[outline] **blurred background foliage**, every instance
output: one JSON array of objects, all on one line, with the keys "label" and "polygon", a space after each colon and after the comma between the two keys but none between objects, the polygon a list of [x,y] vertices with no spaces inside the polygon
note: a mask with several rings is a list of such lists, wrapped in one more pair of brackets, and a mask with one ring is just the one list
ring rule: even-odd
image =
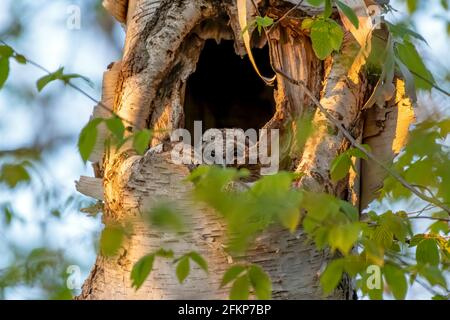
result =
[{"label": "blurred background foliage", "polygon": [[[102,227],[99,217],[82,214],[79,209],[92,205],[92,201],[76,194],[73,182],[81,175],[92,175],[91,168],[83,164],[76,147],[78,134],[89,118],[93,105],[92,101],[59,83],[52,84],[42,93],[37,93],[36,80],[45,74],[29,66],[12,63],[9,79],[0,93],[0,221],[0,299],[26,298],[55,299],[69,299],[79,292],[78,285],[82,283],[94,262],[98,248],[99,234]],[[81,88],[97,99],[100,97],[102,73],[110,62],[120,59],[124,33],[122,28],[102,9],[100,0],[3,0],[0,4],[0,38],[21,53],[53,71],[64,65],[66,72],[78,73],[89,78],[93,83],[92,87],[80,80],[74,80]],[[450,17],[447,0],[398,0],[390,4],[398,10],[388,15],[388,19],[414,25],[417,31],[425,37],[429,45],[421,45],[420,51],[437,82],[448,91],[450,87],[450,64],[447,58],[450,47],[448,40],[450,29]],[[422,93],[419,97],[420,106],[419,119],[424,119],[432,115],[436,118],[450,116],[450,104],[447,97],[434,90],[430,93]],[[81,27],[78,31],[67,28],[68,8],[74,5],[81,7]],[[414,298],[430,297],[419,290],[412,290],[409,297]],[[384,208],[395,207],[396,203],[382,203]],[[75,284],[69,290],[67,283]]]}]

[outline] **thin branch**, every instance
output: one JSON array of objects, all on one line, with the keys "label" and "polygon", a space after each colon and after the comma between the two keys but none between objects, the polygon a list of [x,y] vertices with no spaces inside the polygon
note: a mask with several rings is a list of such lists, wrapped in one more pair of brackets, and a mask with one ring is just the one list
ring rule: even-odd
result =
[{"label": "thin branch", "polygon": [[305,0],[301,0],[294,6],[290,9],[281,17],[275,22],[272,25],[267,31],[267,34],[270,34],[279,23],[285,19],[295,10],[299,8],[304,1]]},{"label": "thin branch", "polygon": [[433,82],[419,74],[412,70],[409,70],[413,75],[417,77],[426,82],[434,88],[449,97],[450,97],[450,93],[445,90],[438,85],[434,82]]},{"label": "thin branch", "polygon": [[408,215],[411,215],[416,214],[418,216],[422,215],[425,212],[436,208],[435,207],[433,204],[427,204],[425,207],[420,210],[408,213]]},{"label": "thin branch", "polygon": [[432,288],[432,287],[428,285],[423,281],[420,279],[416,278],[415,281],[425,289],[429,291],[432,294],[436,296],[437,295],[441,295],[441,293],[440,293]]},{"label": "thin branch", "polygon": [[59,144],[70,140],[72,138],[69,136],[60,136],[48,140],[44,142],[36,142],[29,146],[21,147],[14,149],[0,150],[0,158],[9,156],[19,158],[30,158],[35,159],[39,158],[41,153],[48,150],[52,149]]},{"label": "thin branch", "polygon": [[441,221],[445,222],[450,223],[450,219],[434,217],[424,216],[415,216],[413,217],[408,217],[408,219],[426,219],[430,220]]},{"label": "thin branch", "polygon": [[[81,88],[76,85],[69,80],[68,81],[64,81],[65,84],[74,89],[95,103],[112,114],[113,115],[120,119],[124,122],[132,126],[134,126],[133,122],[123,118],[116,113],[110,108],[104,104],[93,97]],[[48,75],[54,74],[51,71],[44,67],[40,64],[32,60],[28,59],[28,57],[26,57],[26,59],[27,63],[44,72]],[[11,46],[9,45],[4,41],[0,39],[0,43],[1,43],[11,48],[14,52],[14,53],[18,54],[16,50]]]},{"label": "thin branch", "polygon": [[434,195],[433,191],[429,188],[428,187],[416,184],[410,184],[414,187],[418,189],[423,189],[423,190],[428,192],[431,198],[435,199],[435,200],[439,201]]},{"label": "thin branch", "polygon": [[450,216],[450,208],[435,198],[427,196],[412,186],[399,174],[377,158],[360,144],[356,140],[337,119],[333,117],[314,95],[303,81],[294,79],[281,70],[276,67],[275,72],[283,77],[293,84],[304,88],[305,92],[313,102],[332,124],[336,126],[341,132],[350,142],[353,146],[359,150],[393,177],[404,187],[424,201],[431,203],[447,212]]}]

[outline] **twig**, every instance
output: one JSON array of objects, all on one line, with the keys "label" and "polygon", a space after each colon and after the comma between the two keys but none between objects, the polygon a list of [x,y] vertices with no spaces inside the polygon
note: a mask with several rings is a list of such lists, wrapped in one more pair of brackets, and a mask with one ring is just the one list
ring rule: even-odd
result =
[{"label": "twig", "polygon": [[291,13],[298,8],[299,8],[304,1],[305,0],[301,0],[294,6],[285,13],[285,14],[272,24],[272,26],[267,30],[267,34],[270,34],[279,23],[289,16],[290,12]]},{"label": "twig", "polygon": [[415,216],[413,217],[408,217],[408,219],[424,219],[433,220],[437,221],[450,222],[450,219],[442,218],[433,217],[425,216]]},{"label": "twig", "polygon": [[409,70],[413,75],[428,83],[430,85],[437,90],[442,93],[449,97],[450,97],[450,93],[445,90],[439,86],[435,83],[426,78],[412,70]]},{"label": "twig", "polygon": [[[133,122],[123,118],[116,113],[110,108],[104,104],[93,97],[85,91],[76,85],[74,84],[69,80],[68,81],[64,81],[68,86],[74,89],[95,103],[112,114],[126,123],[133,126]],[[26,57],[26,61],[31,65],[44,72],[48,75],[50,75],[53,73],[51,71],[44,67],[40,64],[32,60],[28,59],[28,57]],[[16,50],[11,46],[9,45],[4,41],[0,39],[0,43],[1,43],[11,48],[14,52],[14,53],[18,54]]]},{"label": "twig", "polygon": [[429,291],[432,294],[436,296],[436,295],[440,295],[442,294],[438,292],[424,282],[420,279],[416,278],[415,281],[425,289]]},{"label": "twig", "polygon": [[332,116],[314,95],[303,81],[294,79],[281,70],[276,67],[275,72],[283,77],[293,84],[304,88],[305,92],[308,96],[319,109],[333,125],[335,125],[344,136],[344,137],[348,139],[353,146],[362,152],[371,160],[381,167],[399,182],[400,182],[402,186],[409,190],[421,199],[427,202],[431,203],[447,212],[450,216],[450,208],[438,200],[432,197],[430,197],[422,193],[408,183],[402,176],[378,159],[372,153],[365,149],[362,145],[358,143],[355,139],[344,127],[339,121]]},{"label": "twig", "polygon": [[38,158],[39,154],[45,150],[50,150],[55,147],[59,143],[61,143],[69,140],[72,138],[69,136],[59,136],[61,137],[56,137],[49,140],[43,143],[37,142],[30,146],[26,147],[22,147],[14,149],[0,150],[0,158],[3,157],[12,156],[18,158]]},{"label": "twig", "polygon": [[419,216],[425,212],[426,211],[428,211],[433,209],[436,207],[432,204],[427,204],[425,207],[420,210],[419,210],[412,212],[408,213],[408,215],[418,214],[416,215]]}]

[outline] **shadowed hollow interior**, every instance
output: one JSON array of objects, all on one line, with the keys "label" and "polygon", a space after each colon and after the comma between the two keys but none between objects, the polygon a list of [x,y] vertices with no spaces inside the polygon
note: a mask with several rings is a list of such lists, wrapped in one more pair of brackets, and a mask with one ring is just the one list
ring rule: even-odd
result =
[{"label": "shadowed hollow interior", "polygon": [[[189,78],[187,83],[184,108],[185,118],[185,126],[192,134],[194,121],[202,121],[204,131],[210,128],[240,128],[245,130],[251,128],[257,129],[261,128],[271,119],[275,112],[274,88],[266,85],[258,76],[247,57],[242,58],[235,53],[233,41],[222,41],[219,45],[213,40],[207,40],[201,54],[196,70]],[[272,74],[270,63],[268,45],[261,49],[253,49],[255,59],[263,74]]]}]

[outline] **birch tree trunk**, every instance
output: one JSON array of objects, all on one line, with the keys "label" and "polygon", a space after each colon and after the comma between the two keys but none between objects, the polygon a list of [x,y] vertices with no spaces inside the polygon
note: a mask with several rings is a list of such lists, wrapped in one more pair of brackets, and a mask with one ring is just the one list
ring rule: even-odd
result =
[{"label": "birch tree trunk", "polygon": [[[114,258],[99,255],[78,299],[227,299],[228,288],[219,289],[222,276],[235,260],[224,249],[226,238],[224,223],[212,210],[193,203],[189,196],[192,186],[183,181],[189,173],[187,166],[174,164],[170,158],[170,150],[160,145],[141,156],[136,155],[129,144],[103,155],[101,138],[91,159],[96,168],[96,179],[83,177],[77,187],[80,192],[104,201],[104,223],[132,223],[133,229],[122,245],[120,252]],[[118,1],[104,1],[105,6],[116,19],[125,25],[127,36],[122,60],[111,65],[105,74],[102,103],[116,112],[134,131],[146,128],[171,130],[183,127],[185,114],[184,105],[186,86],[189,76],[194,73],[205,42],[209,39],[234,39],[236,54],[244,56],[245,50],[238,21],[235,0],[122,0]],[[357,138],[369,137],[375,146],[383,127],[369,135],[364,134],[364,113],[360,111],[372,89],[362,68],[355,70],[353,63],[358,53],[357,43],[350,33],[346,34],[342,50],[323,62],[316,58],[308,35],[300,29],[301,19],[318,13],[320,9],[312,7],[306,2],[276,26],[270,37],[271,59],[274,66],[298,80],[304,81],[309,89],[328,111],[340,121]],[[274,97],[276,112],[264,127],[281,129],[281,156],[286,169],[304,173],[298,184],[317,192],[328,192],[357,204],[361,194],[359,173],[351,176],[349,181],[336,183],[331,181],[329,172],[332,158],[350,146],[342,134],[328,123],[305,92],[305,88],[294,85],[278,74]],[[317,251],[300,229],[294,235],[281,228],[273,228],[259,237],[249,251],[237,260],[259,264],[272,278],[274,299],[323,299],[318,278],[330,257],[330,253]],[[156,260],[153,272],[138,291],[131,287],[130,274],[133,264],[143,256],[162,247],[180,254],[195,250],[209,262],[209,274],[194,267],[184,284],[178,284],[173,266],[170,261]],[[141,215],[162,199],[175,201],[189,222],[188,228],[191,232],[177,236],[152,229],[141,220]],[[293,130],[303,130],[294,126],[295,119],[307,112],[315,113],[313,121],[317,131],[307,142],[303,152],[296,150]],[[299,1],[295,0],[272,0],[268,1],[255,1],[261,11],[276,19]],[[405,120],[400,129],[397,123],[389,124],[400,131],[383,135],[385,148],[382,152],[390,157],[393,152],[389,145],[396,135],[406,135],[409,119]],[[349,299],[353,297],[353,289],[350,281],[344,281],[330,299]],[[409,109],[411,105],[400,90],[390,105],[396,113]],[[159,131],[152,143],[153,148],[168,138],[167,131]],[[363,198],[366,205],[373,197],[371,188],[379,182],[371,180]],[[371,173],[372,164],[366,163],[363,171],[374,180],[382,178]],[[94,117],[105,117],[109,113],[99,106],[94,109]],[[395,108],[400,100],[406,107],[401,110]],[[379,123],[388,123],[386,118]]]}]

